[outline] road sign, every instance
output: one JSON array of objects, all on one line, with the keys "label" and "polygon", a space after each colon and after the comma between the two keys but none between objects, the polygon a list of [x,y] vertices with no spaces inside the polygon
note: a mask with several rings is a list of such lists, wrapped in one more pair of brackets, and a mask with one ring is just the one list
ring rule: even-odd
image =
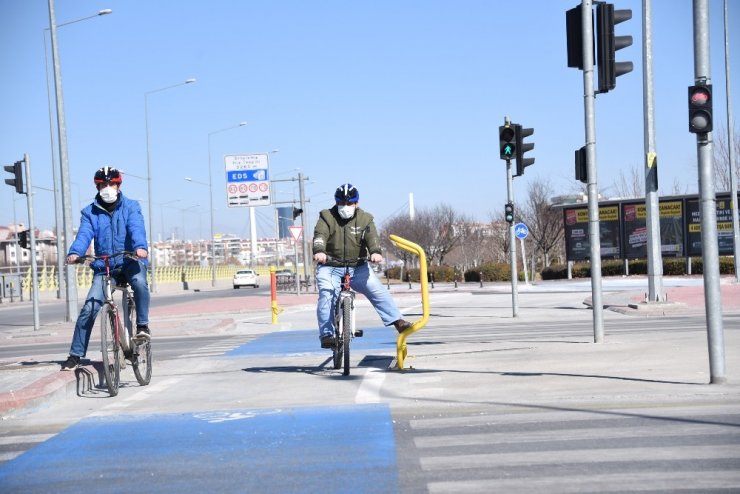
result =
[{"label": "road sign", "polygon": [[296,242],[300,239],[302,234],[303,228],[302,226],[289,226],[289,230],[291,234],[291,235]]},{"label": "road sign", "polygon": [[224,157],[226,176],[226,191],[228,207],[266,206],[271,204],[270,191],[268,154],[253,154],[251,155],[228,155]]},{"label": "road sign", "polygon": [[517,223],[514,227],[515,236],[521,240],[525,239],[528,235],[529,231],[527,226],[523,223]]}]

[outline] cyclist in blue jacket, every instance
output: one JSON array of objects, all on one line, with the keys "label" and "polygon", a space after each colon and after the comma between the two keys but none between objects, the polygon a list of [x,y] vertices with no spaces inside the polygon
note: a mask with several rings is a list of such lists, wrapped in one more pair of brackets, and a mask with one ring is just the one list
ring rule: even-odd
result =
[{"label": "cyclist in blue jacket", "polygon": [[[139,203],[125,197],[119,189],[122,182],[122,174],[115,167],[105,166],[95,171],[94,180],[98,193],[93,202],[81,211],[81,219],[78,233],[67,254],[67,263],[74,263],[81,256],[85,255],[94,240],[95,256],[108,255],[123,251],[135,252],[140,261],[118,256],[110,259],[110,267],[121,279],[125,279],[132,286],[136,308],[137,325],[136,338],[144,341],[149,338],[148,317],[150,298],[147,276],[148,245],[144,220]],[[103,285],[104,265],[103,260],[96,260],[90,265],[94,273],[92,283],[76,323],[68,359],[61,365],[61,370],[74,369],[86,354],[95,319],[104,301]]]}]

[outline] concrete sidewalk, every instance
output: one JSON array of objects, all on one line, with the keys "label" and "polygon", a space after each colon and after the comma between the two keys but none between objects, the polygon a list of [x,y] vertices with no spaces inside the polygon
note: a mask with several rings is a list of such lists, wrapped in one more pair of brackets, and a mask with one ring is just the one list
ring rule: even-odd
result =
[{"label": "concrete sidewalk", "polygon": [[[0,418],[21,414],[57,399],[77,395],[77,381],[74,372],[59,372],[59,365],[66,357],[74,326],[72,322],[45,326],[38,332],[31,327],[14,329],[0,334],[6,344],[29,346],[29,355],[0,362]],[[167,336],[225,334],[234,329],[239,321],[248,318],[267,324],[271,322],[270,295],[205,300],[184,296],[182,303],[158,307],[155,300],[159,294],[181,293],[182,287],[178,284],[160,286],[159,293],[153,296],[151,314],[154,339]],[[606,308],[624,314],[639,317],[651,316],[655,317],[704,312],[703,286],[697,285],[666,288],[668,303],[644,304],[644,291],[604,291],[603,301]],[[433,301],[436,295],[445,293],[510,294],[511,285],[506,283],[486,284],[461,284],[437,283],[429,290]],[[730,279],[724,279],[721,286],[723,314],[740,313],[740,285],[732,283]],[[316,303],[316,294],[302,294],[278,293],[279,307],[288,310],[292,308],[311,309]],[[389,287],[395,298],[409,305],[420,299],[419,285],[397,284]],[[520,297],[525,297],[528,292],[547,293],[551,290],[562,298],[564,284],[539,283],[530,285],[519,284]],[[59,352],[49,355],[36,355],[32,348],[33,344],[58,344]],[[568,295],[574,304],[590,304],[590,293],[579,290]],[[210,281],[191,285],[191,291],[211,290]],[[95,361],[100,358],[96,351],[90,351],[88,357]],[[552,307],[552,314],[546,316],[556,320],[558,307]],[[91,372],[95,373],[91,360],[83,360],[83,364],[90,367]],[[230,283],[215,288],[226,288]]]}]

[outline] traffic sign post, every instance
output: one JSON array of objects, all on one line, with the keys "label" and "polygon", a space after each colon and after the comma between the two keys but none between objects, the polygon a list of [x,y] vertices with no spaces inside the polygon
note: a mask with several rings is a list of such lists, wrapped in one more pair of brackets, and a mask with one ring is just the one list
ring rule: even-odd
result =
[{"label": "traffic sign post", "polygon": [[518,223],[513,227],[515,235],[520,241],[522,256],[523,269],[524,269],[525,284],[529,284],[527,269],[526,257],[525,250],[524,241],[527,237],[529,232],[528,227],[523,223]]},{"label": "traffic sign post", "polygon": [[226,176],[226,191],[228,207],[266,206],[271,204],[268,154],[253,154],[251,155],[228,155],[224,157]]}]

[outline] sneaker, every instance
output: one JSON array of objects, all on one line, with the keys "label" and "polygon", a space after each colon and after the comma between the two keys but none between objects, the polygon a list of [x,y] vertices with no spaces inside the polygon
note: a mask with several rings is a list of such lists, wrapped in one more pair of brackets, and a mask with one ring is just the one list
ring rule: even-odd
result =
[{"label": "sneaker", "polygon": [[69,355],[66,361],[61,364],[61,369],[59,370],[64,371],[71,370],[75,368],[79,365],[80,361],[80,357],[79,356]]},{"label": "sneaker", "polygon": [[401,333],[412,326],[412,324],[402,319],[399,319],[393,323],[393,325],[398,332]]},{"label": "sneaker", "polygon": [[321,336],[320,342],[321,340],[321,348],[326,349],[328,349],[334,347],[336,342],[334,336],[330,335],[322,337]]},{"label": "sneaker", "polygon": [[137,326],[137,332],[134,338],[137,340],[146,341],[150,339],[150,331],[148,327],[149,326],[143,325],[145,326]]}]

